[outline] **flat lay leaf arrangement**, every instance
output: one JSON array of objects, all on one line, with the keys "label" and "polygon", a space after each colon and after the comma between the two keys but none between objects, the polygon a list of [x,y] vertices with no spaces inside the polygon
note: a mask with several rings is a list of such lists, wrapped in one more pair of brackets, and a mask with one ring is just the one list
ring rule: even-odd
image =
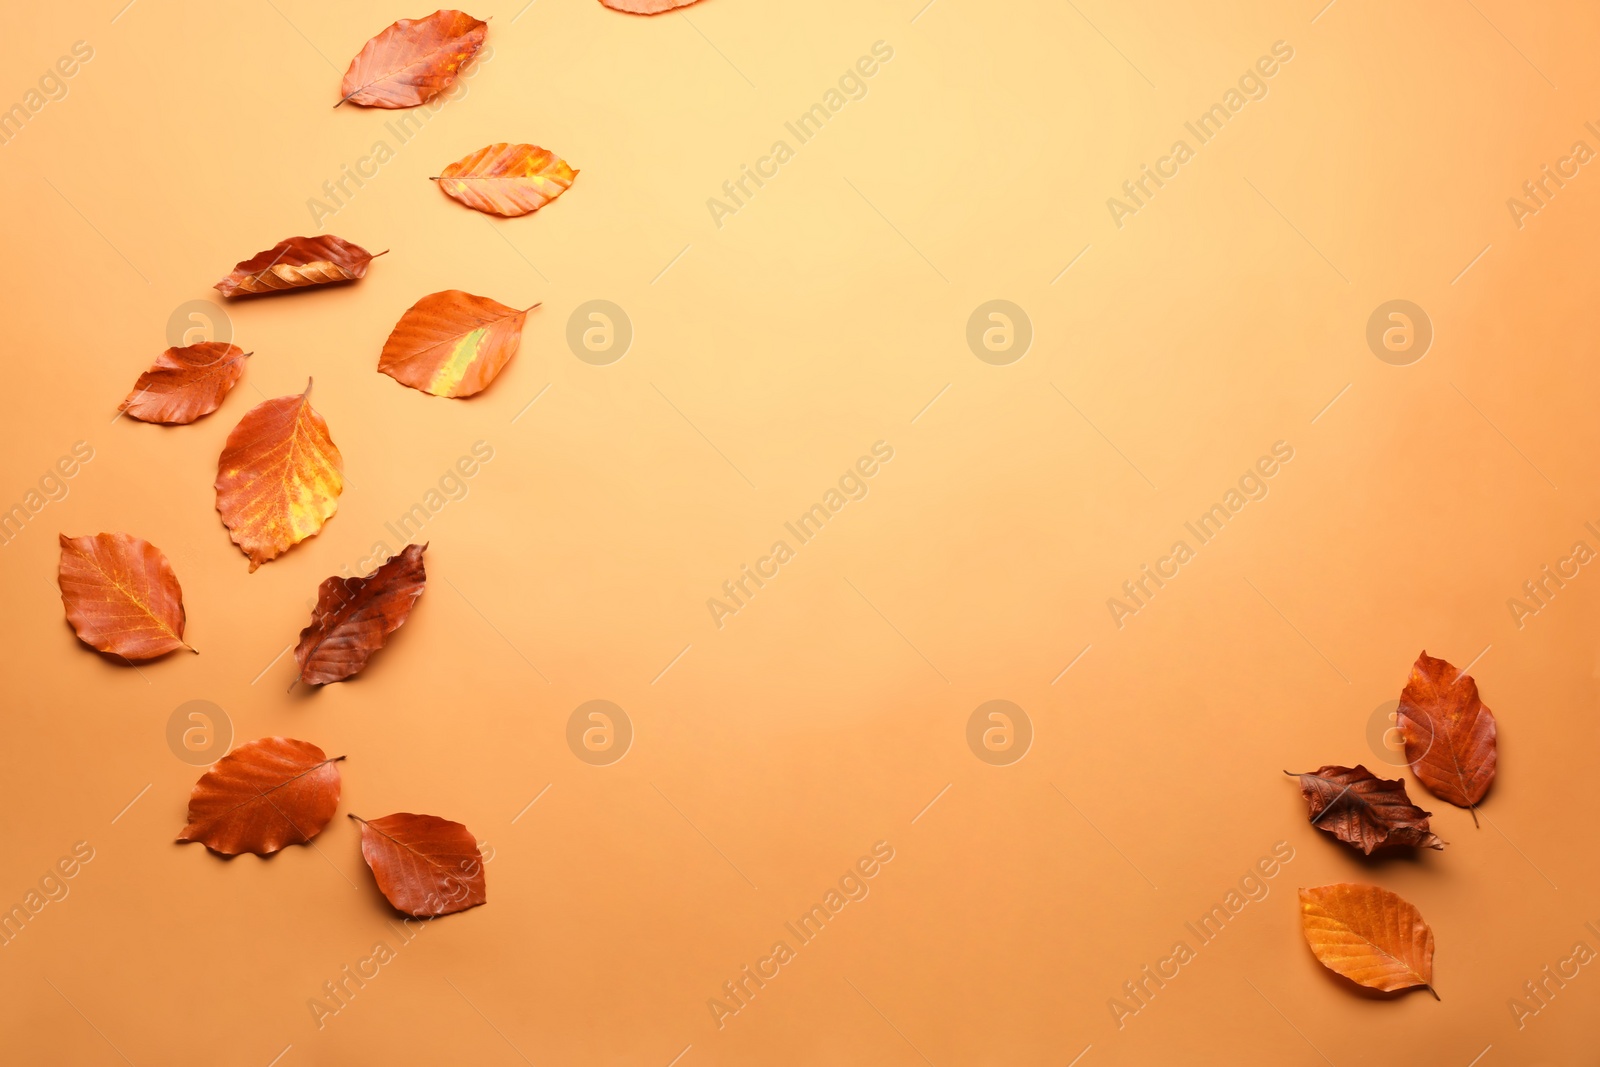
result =
[{"label": "flat lay leaf arrangement", "polygon": [[[1422,986],[1439,998],[1433,987],[1434,934],[1416,907],[1389,890],[1368,884],[1342,883],[1300,890],[1301,929],[1314,956],[1329,970],[1363,986],[1388,993]],[[1488,792],[1497,768],[1497,727],[1495,717],[1481,701],[1474,678],[1423,651],[1414,664],[1395,711],[1407,762],[1419,781],[1435,795],[1459,807],[1469,808],[1477,825],[1477,807]],[[1430,813],[1411,803],[1403,780],[1382,780],[1362,766],[1327,765],[1296,775],[1312,825],[1369,856],[1384,850],[1427,848],[1442,851],[1446,845],[1430,828]]]},{"label": "flat lay leaf arrangement", "polygon": [[[344,461],[326,419],[312,406],[310,380],[303,392],[258,403],[238,419],[218,459],[215,510],[252,572],[318,533],[335,514],[345,484]],[[315,839],[335,815],[342,790],[341,760],[307,741],[269,736],[233,748],[194,784],[179,842],[200,842],[217,855],[267,854]],[[67,621],[82,644],[127,665],[187,649],[182,588],[165,554],[131,533],[108,533],[60,538],[58,582]],[[452,288],[423,297],[401,316],[379,355],[376,369],[409,387],[439,397],[466,398],[485,390],[516,356],[528,312]],[[409,544],[365,577],[328,577],[295,649],[296,685],[319,687],[355,677],[408,619],[425,591],[424,545]],[[434,816],[403,812],[358,822],[362,855],[384,897],[404,915],[435,918],[485,903],[483,859],[474,836],[462,824]],[[486,43],[489,24],[459,10],[445,9],[419,19],[399,19],[369,40],[348,64],[335,106],[386,109],[415,108],[446,92]],[[579,172],[553,152],[529,143],[495,142],[448,165],[433,179],[446,195],[482,213],[509,218],[536,213],[571,188]],[[184,426],[218,411],[243,377],[251,353],[229,342],[206,342],[162,351],[139,376],[117,410],[140,422]],[[332,234],[290,237],[237,263],[214,287],[228,301],[348,286],[364,279],[378,254]],[[603,0],[605,7],[632,14],[657,15],[697,0]]]}]

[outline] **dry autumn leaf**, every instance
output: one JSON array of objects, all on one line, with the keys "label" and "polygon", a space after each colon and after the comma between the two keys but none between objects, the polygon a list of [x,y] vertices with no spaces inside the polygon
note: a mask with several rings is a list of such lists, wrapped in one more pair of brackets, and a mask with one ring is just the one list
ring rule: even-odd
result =
[{"label": "dry autumn leaf", "polygon": [[297,680],[320,686],[348,678],[363,669],[371,655],[385,644],[387,636],[406,622],[417,599],[423,594],[426,582],[423,554],[427,546],[411,544],[368,576],[353,578],[331,577],[322,582],[311,622],[301,633],[294,657],[301,668]]},{"label": "dry autumn leaf", "polygon": [[214,287],[226,298],[267,294],[354,281],[364,277],[372,260],[385,253],[372,254],[359,246],[333,235],[312,237],[290,237],[240,263]]},{"label": "dry autumn leaf", "polygon": [[1436,796],[1458,806],[1470,808],[1477,825],[1476,809],[1493,781],[1497,764],[1497,725],[1494,716],[1481,701],[1475,681],[1444,660],[1429,657],[1424,650],[1418,658],[1400,698],[1397,714],[1407,759],[1414,773]]},{"label": "dry autumn leaf", "polygon": [[1444,842],[1429,830],[1429,813],[1412,804],[1401,780],[1385,780],[1375,776],[1361,765],[1351,768],[1327,764],[1316,771],[1296,775],[1302,794],[1309,804],[1311,824],[1370,855],[1375,849],[1385,846],[1412,846],[1444,849]]},{"label": "dry autumn leaf", "polygon": [[335,108],[346,101],[366,106],[391,109],[415,107],[450,87],[462,67],[481,49],[486,36],[487,24],[461,11],[445,9],[418,20],[400,19],[367,42],[349,66],[341,86],[341,99]]},{"label": "dry autumn leaf", "polygon": [[1422,986],[1438,997],[1432,986],[1434,935],[1415,907],[1396,894],[1373,885],[1344,883],[1300,890],[1302,928],[1311,950],[1325,967],[1361,985],[1389,992]]},{"label": "dry autumn leaf", "polygon": [[124,533],[102,533],[75,538],[59,535],[60,557],[58,580],[67,617],[80,640],[99,651],[132,660],[148,660],[181,648],[192,648],[182,640],[186,618],[179,583],[165,556],[151,543]]},{"label": "dry autumn leaf", "polygon": [[199,841],[220,854],[231,855],[247,852],[265,856],[288,845],[307,842],[324,828],[336,810],[343,783],[337,763],[346,757],[328,758],[320,748],[307,742],[281,737],[268,737],[242,745],[223,757],[194,786],[188,806],[187,823],[176,840],[183,842]]},{"label": "dry autumn leaf", "polygon": [[487,298],[454,289],[427,295],[405,312],[384,345],[378,369],[405,385],[440,397],[466,397],[487,387],[517,351],[526,314],[538,305],[519,311]]},{"label": "dry autumn leaf", "polygon": [[459,912],[486,902],[486,892],[482,857],[472,834],[462,824],[429,815],[398,813],[368,821],[353,815],[349,816],[361,825],[361,853],[374,874],[380,891],[398,911],[416,917],[432,917]]},{"label": "dry autumn leaf", "polygon": [[152,366],[139,377],[132,392],[119,406],[120,410],[141,421],[166,424],[188,424],[216,410],[243,373],[245,359],[250,355],[232,343],[206,342],[190,346],[165,350]]},{"label": "dry autumn leaf", "polygon": [[469,207],[485,213],[509,217],[524,215],[538,210],[558,197],[572,185],[578,172],[548,150],[529,144],[496,143],[482,148],[447,166],[435,180],[446,194]]},{"label": "dry autumn leaf", "polygon": [[221,455],[216,483],[217,507],[235,543],[250,557],[251,571],[319,531],[335,510],[343,485],[341,456],[330,436],[326,422],[309,405],[310,381],[303,394],[266,401],[248,412],[230,434]]},{"label": "dry autumn leaf", "polygon": [[632,14],[653,15],[688,6],[699,0],[600,0],[603,5],[614,10]]}]

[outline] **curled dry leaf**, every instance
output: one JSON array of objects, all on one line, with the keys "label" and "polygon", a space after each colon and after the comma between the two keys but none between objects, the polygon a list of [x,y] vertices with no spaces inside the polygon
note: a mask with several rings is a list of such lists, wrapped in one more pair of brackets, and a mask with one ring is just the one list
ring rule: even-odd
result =
[{"label": "curled dry leaf", "polygon": [[416,917],[431,917],[454,913],[485,903],[486,893],[482,858],[473,835],[462,824],[429,815],[398,813],[369,821],[351,815],[361,826],[361,849],[382,893],[397,910]]},{"label": "curled dry leaf", "polygon": [[423,555],[427,546],[411,544],[368,576],[355,578],[331,577],[322,582],[311,622],[302,632],[294,655],[301,670],[297,679],[317,686],[349,678],[363,669],[371,655],[385,644],[387,636],[406,622],[417,599],[424,593],[426,578]]},{"label": "curled dry leaf", "polygon": [[1444,849],[1444,842],[1429,830],[1429,813],[1412,804],[1401,780],[1385,780],[1377,777],[1359,764],[1354,769],[1327,764],[1316,771],[1297,775],[1302,793],[1309,805],[1311,824],[1370,855],[1375,849],[1385,846],[1412,846]]},{"label": "curled dry leaf", "polygon": [[371,262],[376,256],[355,244],[333,235],[312,237],[290,237],[240,263],[214,287],[226,298],[266,294],[354,281],[364,277]]},{"label": "curled dry leaf", "polygon": [[151,543],[123,533],[102,533],[75,538],[59,535],[60,555],[58,579],[67,618],[80,640],[98,650],[131,660],[148,660],[188,646],[181,638],[186,624],[180,584],[165,556]]},{"label": "curled dry leaf", "polygon": [[245,359],[250,355],[234,344],[206,342],[186,347],[167,349],[139,378],[129,396],[119,405],[119,409],[142,421],[167,424],[188,424],[216,410],[243,373]]},{"label": "curled dry leaf", "polygon": [[461,68],[483,47],[488,24],[460,11],[447,9],[417,20],[401,19],[367,42],[351,63],[342,81],[340,105],[346,101],[366,106],[391,109],[419,106],[453,84]]},{"label": "curled dry leaf", "polygon": [[1458,806],[1474,809],[1488,791],[1495,775],[1497,763],[1497,723],[1492,713],[1481,701],[1474,678],[1461,673],[1445,660],[1429,657],[1424,650],[1418,658],[1400,698],[1397,715],[1407,759],[1416,775],[1436,796]]},{"label": "curled dry leaf", "polygon": [[519,348],[522,327],[529,309],[519,311],[492,300],[455,289],[427,295],[405,312],[384,345],[378,369],[406,385],[438,397],[463,397],[486,389]]},{"label": "curled dry leaf", "polygon": [[614,10],[633,14],[653,15],[688,6],[699,0],[600,0],[603,5]]},{"label": "curled dry leaf", "polygon": [[1342,883],[1300,890],[1302,928],[1311,950],[1325,967],[1361,985],[1390,992],[1423,985],[1437,996],[1432,987],[1434,935],[1415,907],[1396,894],[1373,885]]},{"label": "curled dry leaf", "polygon": [[447,166],[435,180],[446,194],[469,207],[485,213],[509,217],[519,216],[536,211],[558,197],[572,185],[578,172],[548,150],[529,144],[496,143],[482,148]]},{"label": "curled dry leaf", "polygon": [[235,543],[250,557],[251,571],[319,531],[335,510],[343,486],[341,454],[331,439],[326,422],[309,404],[310,381],[303,394],[266,401],[248,412],[230,434],[220,457],[216,484],[217,508]]},{"label": "curled dry leaf", "polygon": [[343,783],[337,763],[346,757],[328,758],[320,748],[308,742],[280,737],[268,737],[242,745],[219,760],[194,786],[188,806],[187,823],[176,840],[180,842],[198,841],[220,854],[231,855],[247,852],[262,855],[273,853],[290,844],[305,843],[322,831],[336,810]]}]

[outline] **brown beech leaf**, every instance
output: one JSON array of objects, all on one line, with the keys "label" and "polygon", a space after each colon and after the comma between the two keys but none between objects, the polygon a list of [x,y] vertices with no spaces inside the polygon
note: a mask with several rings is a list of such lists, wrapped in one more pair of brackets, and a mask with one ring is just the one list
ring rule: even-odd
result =
[{"label": "brown beech leaf", "polygon": [[688,6],[699,0],[600,0],[603,5],[614,10],[633,14],[653,15]]},{"label": "brown beech leaf", "polygon": [[60,535],[59,585],[67,617],[80,640],[98,650],[131,660],[148,660],[181,648],[192,648],[182,640],[186,618],[179,583],[166,557],[151,543],[123,533],[103,533],[75,538]]},{"label": "brown beech leaf", "polygon": [[317,686],[346,679],[362,670],[373,653],[384,646],[387,636],[406,622],[417,599],[424,593],[426,578],[423,555],[427,546],[412,544],[365,577],[331,577],[322,582],[311,622],[302,632],[294,655],[301,669],[297,679]]},{"label": "brown beech leaf", "polygon": [[1363,986],[1391,992],[1423,985],[1438,998],[1431,985],[1433,968],[1434,934],[1415,907],[1394,893],[1373,885],[1341,883],[1299,891],[1303,932],[1313,953],[1325,967]]},{"label": "brown beech leaf", "polygon": [[1397,716],[1407,759],[1416,775],[1436,796],[1458,806],[1470,808],[1477,825],[1476,807],[1488,790],[1495,775],[1497,763],[1497,724],[1494,716],[1481,700],[1474,679],[1456,670],[1445,660],[1429,657],[1424,650],[1418,658],[1400,698]]},{"label": "brown beech leaf", "polygon": [[1414,846],[1443,850],[1445,843],[1429,830],[1429,813],[1411,803],[1402,780],[1385,780],[1375,776],[1361,765],[1351,768],[1327,764],[1316,771],[1298,774],[1301,791],[1309,805],[1311,824],[1370,855],[1375,849],[1385,846]]},{"label": "brown beech leaf", "polygon": [[538,305],[519,311],[492,300],[454,289],[427,295],[404,313],[383,347],[378,369],[405,385],[440,397],[464,397],[477,393],[489,385],[517,351],[526,314]]},{"label": "brown beech leaf", "polygon": [[335,512],[343,484],[341,455],[330,436],[326,422],[309,404],[310,380],[303,394],[266,401],[245,414],[229,436],[219,460],[216,506],[234,541],[251,559],[251,571],[308,537],[315,535]]},{"label": "brown beech leaf", "polygon": [[343,785],[337,763],[346,757],[328,758],[316,744],[282,737],[268,737],[239,746],[219,760],[194,786],[188,806],[187,823],[178,837],[179,842],[199,841],[215,852],[231,855],[247,852],[264,856],[291,844],[305,843],[322,831],[335,812]]},{"label": "brown beech leaf", "polygon": [[481,49],[486,36],[487,24],[461,11],[446,9],[420,19],[400,19],[370,40],[352,61],[344,77],[338,106],[346,101],[366,106],[391,109],[408,108],[422,104],[453,84],[460,69]]},{"label": "brown beech leaf", "polygon": [[548,150],[529,144],[496,143],[486,146],[447,166],[435,180],[447,195],[480,212],[509,217],[519,216],[536,211],[558,197],[572,185],[578,172]]},{"label": "brown beech leaf", "polygon": [[483,862],[474,837],[464,825],[430,815],[398,813],[368,821],[352,814],[351,818],[361,824],[361,849],[382,893],[397,910],[414,917],[432,917],[463,911],[486,902]]},{"label": "brown beech leaf", "polygon": [[373,254],[358,246],[332,234],[312,237],[290,237],[240,263],[214,287],[226,298],[265,294],[354,281],[364,277],[371,261],[384,253]]},{"label": "brown beech leaf", "polygon": [[167,424],[188,424],[216,410],[243,373],[245,359],[251,354],[230,343],[206,342],[190,346],[165,350],[148,370],[141,374],[129,396],[119,405],[119,409],[142,421]]}]

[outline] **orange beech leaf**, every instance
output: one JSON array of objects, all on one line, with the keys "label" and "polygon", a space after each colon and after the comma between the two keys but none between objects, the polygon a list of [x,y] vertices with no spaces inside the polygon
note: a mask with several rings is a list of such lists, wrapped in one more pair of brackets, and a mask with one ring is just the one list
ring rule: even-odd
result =
[{"label": "orange beech leaf", "polygon": [[378,369],[405,385],[440,397],[463,397],[477,393],[489,385],[517,351],[526,314],[538,305],[519,311],[492,300],[454,289],[427,295],[405,312],[384,345]]},{"label": "orange beech leaf", "polygon": [[149,660],[180,648],[191,648],[182,640],[186,618],[179,583],[165,556],[151,543],[124,533],[102,533],[75,538],[59,535],[60,555],[58,579],[67,618],[81,641],[100,651],[132,660]]},{"label": "orange beech leaf", "polygon": [[305,843],[322,831],[335,813],[343,785],[337,763],[346,757],[328,758],[316,744],[282,737],[268,737],[239,746],[219,760],[194,786],[188,806],[187,823],[178,837],[179,842],[199,841],[214,851],[228,856],[246,852],[264,856],[291,844]]},{"label": "orange beech leaf", "polygon": [[1420,986],[1439,996],[1431,987],[1435,936],[1416,908],[1396,894],[1377,886],[1349,883],[1299,890],[1302,928],[1312,952],[1325,967],[1361,985],[1389,992]]},{"label": "orange beech leaf", "polygon": [[354,281],[364,277],[371,261],[384,253],[372,254],[359,246],[333,235],[312,237],[290,237],[240,263],[214,287],[226,298],[265,294]]},{"label": "orange beech leaf", "polygon": [[330,436],[326,422],[309,404],[310,380],[303,394],[266,401],[245,414],[229,436],[219,460],[216,506],[234,541],[251,559],[251,571],[308,537],[315,535],[335,512],[343,484],[341,455]]},{"label": "orange beech leaf", "polygon": [[186,347],[166,349],[137,381],[133,390],[118,408],[134,418],[151,423],[188,424],[216,410],[243,373],[245,359],[250,355],[232,343],[206,342]]},{"label": "orange beech leaf", "polygon": [[558,197],[572,185],[578,172],[548,150],[529,144],[496,143],[482,148],[447,166],[435,180],[446,194],[469,207],[485,213],[509,217],[524,215],[538,210]]},{"label": "orange beech leaf", "polygon": [[349,816],[361,825],[361,849],[382,893],[398,911],[416,917],[432,917],[463,911],[486,902],[485,881],[482,858],[473,835],[462,824],[429,815],[398,813],[369,821],[353,815]]},{"label": "orange beech leaf", "polygon": [[633,14],[653,15],[688,6],[699,0],[600,0],[603,5],[614,10]]},{"label": "orange beech leaf", "polygon": [[415,107],[448,88],[455,80],[460,69],[481,49],[486,36],[487,24],[461,11],[444,9],[418,20],[401,19],[368,41],[349,66],[341,86],[341,100],[367,106],[392,109]]},{"label": "orange beech leaf", "polygon": [[331,577],[322,582],[311,622],[302,632],[294,655],[301,669],[297,679],[317,686],[346,679],[362,670],[373,653],[385,644],[387,636],[406,622],[416,601],[425,591],[426,575],[422,556],[427,546],[411,544],[368,576],[355,578]]},{"label": "orange beech leaf", "polygon": [[1309,805],[1312,825],[1370,854],[1377,848],[1385,846],[1417,846],[1442,850],[1446,844],[1429,830],[1429,813],[1412,804],[1401,780],[1385,780],[1375,776],[1361,765],[1351,768],[1327,764],[1316,771],[1297,775],[1302,793]]},{"label": "orange beech leaf", "polygon": [[1429,657],[1424,650],[1418,658],[1400,698],[1397,715],[1407,760],[1415,774],[1436,796],[1458,806],[1474,809],[1489,789],[1497,768],[1497,724],[1494,716],[1481,701],[1474,678],[1462,674],[1444,660]]}]

